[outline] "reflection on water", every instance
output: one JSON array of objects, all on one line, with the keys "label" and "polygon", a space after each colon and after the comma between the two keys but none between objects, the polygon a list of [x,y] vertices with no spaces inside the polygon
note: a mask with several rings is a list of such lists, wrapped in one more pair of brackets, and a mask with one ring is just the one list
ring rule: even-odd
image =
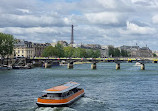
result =
[{"label": "reflection on water", "polygon": [[[38,68],[26,70],[12,70],[0,71],[0,111],[157,111],[158,107],[158,64],[146,64],[146,70],[142,71],[139,67],[132,66],[135,64],[133,63],[121,63],[121,70],[115,70],[115,63],[98,63],[97,66],[97,70],[90,70],[90,64],[75,65],[73,70],[69,70],[66,66],[54,67],[48,69]],[[38,108],[36,104],[37,98],[42,95],[41,91],[63,83],[68,82],[69,81],[74,81],[80,83],[81,87],[85,89],[85,96],[77,101],[69,107],[51,108],[48,107],[44,108]]]}]

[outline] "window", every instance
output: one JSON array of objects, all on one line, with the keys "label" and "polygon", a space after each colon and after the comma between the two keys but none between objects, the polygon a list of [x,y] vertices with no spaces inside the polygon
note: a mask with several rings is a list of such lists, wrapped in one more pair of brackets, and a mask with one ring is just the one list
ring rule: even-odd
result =
[{"label": "window", "polygon": [[22,53],[24,53],[24,50],[22,50]]},{"label": "window", "polygon": [[20,53],[20,50],[18,50],[18,53]]}]

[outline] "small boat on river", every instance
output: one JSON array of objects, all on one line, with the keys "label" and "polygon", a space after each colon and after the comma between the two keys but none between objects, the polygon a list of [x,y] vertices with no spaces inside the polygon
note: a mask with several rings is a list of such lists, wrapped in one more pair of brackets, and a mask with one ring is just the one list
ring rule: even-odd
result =
[{"label": "small boat on river", "polygon": [[135,65],[136,66],[140,66],[143,65],[139,62],[136,62]]},{"label": "small boat on river", "polygon": [[81,84],[74,82],[68,82],[62,85],[51,88],[43,91],[45,94],[46,92],[46,94],[42,96],[37,99],[37,103],[36,104],[40,107],[53,107],[64,106],[68,106],[70,105],[75,101],[81,97],[84,96],[84,89],[80,88],[77,87]]}]

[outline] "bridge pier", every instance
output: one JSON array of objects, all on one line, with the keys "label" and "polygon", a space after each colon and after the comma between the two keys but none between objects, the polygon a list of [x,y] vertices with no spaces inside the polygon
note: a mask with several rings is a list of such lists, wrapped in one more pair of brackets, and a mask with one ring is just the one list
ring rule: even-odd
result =
[{"label": "bridge pier", "polygon": [[96,69],[96,63],[92,63],[91,65],[91,69]]},{"label": "bridge pier", "polygon": [[45,68],[51,68],[52,64],[47,62],[45,62],[44,65]]},{"label": "bridge pier", "polygon": [[141,63],[141,70],[145,70],[145,64]]},{"label": "bridge pier", "polygon": [[68,63],[67,68],[69,69],[73,69],[73,62],[69,62],[71,63]]},{"label": "bridge pier", "polygon": [[120,68],[120,63],[116,63],[116,70],[119,70]]},{"label": "bridge pier", "polygon": [[44,64],[45,68],[49,67],[48,66],[48,63],[46,61]]}]

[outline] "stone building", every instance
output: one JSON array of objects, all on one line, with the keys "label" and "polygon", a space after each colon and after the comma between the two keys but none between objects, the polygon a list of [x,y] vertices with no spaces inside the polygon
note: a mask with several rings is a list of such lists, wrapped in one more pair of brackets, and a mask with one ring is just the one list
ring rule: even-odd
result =
[{"label": "stone building", "polygon": [[143,47],[141,48],[140,48],[139,52],[140,50],[139,54],[140,52],[140,57],[152,57],[153,55],[151,50],[147,47]]},{"label": "stone building", "polygon": [[14,45],[14,55],[17,57],[34,57],[35,53],[34,55],[34,50],[32,42],[30,42],[22,40],[16,40],[16,43]]},{"label": "stone building", "polygon": [[46,44],[36,43],[31,42],[17,39],[15,44],[14,45],[14,56],[17,57],[24,57],[28,58],[33,57],[40,57],[45,47],[51,45],[47,43]]},{"label": "stone building", "polygon": [[57,41],[59,42],[56,42],[60,44],[64,47],[68,46],[68,43],[65,41]]},{"label": "stone building", "polygon": [[63,47],[67,47],[68,45],[69,44],[65,41],[60,41],[52,43],[51,42],[51,46],[55,47],[57,44],[58,43],[62,45]]},{"label": "stone building", "polygon": [[43,51],[46,47],[52,45],[48,43],[43,44],[41,43],[33,43],[34,53],[34,57],[40,57],[41,56]]},{"label": "stone building", "polygon": [[101,46],[98,44],[83,44],[82,43],[81,48],[90,49],[96,49],[94,50],[98,49],[101,49]]},{"label": "stone building", "polygon": [[108,46],[101,46],[100,53],[101,51],[101,57],[104,58],[109,56],[109,53]]},{"label": "stone building", "polygon": [[144,47],[140,48],[139,46],[126,46],[124,45],[120,47],[120,49],[127,50],[131,57],[152,57],[152,52],[148,47]]}]

